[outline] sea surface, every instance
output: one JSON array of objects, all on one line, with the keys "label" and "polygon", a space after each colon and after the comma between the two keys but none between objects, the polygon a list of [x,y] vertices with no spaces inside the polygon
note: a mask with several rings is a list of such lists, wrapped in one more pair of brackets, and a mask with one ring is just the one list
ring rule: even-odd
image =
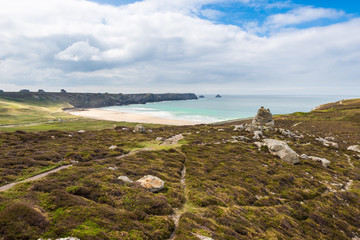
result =
[{"label": "sea surface", "polygon": [[297,112],[307,112],[319,105],[344,99],[359,98],[359,96],[269,96],[241,95],[243,96],[231,95],[224,95],[220,98],[215,98],[215,95],[205,95],[205,98],[201,98],[197,100],[170,101],[153,103],[106,107],[102,109],[131,113],[148,115],[161,118],[181,120],[191,121],[201,123],[210,123],[242,118],[247,118],[255,116],[258,109],[262,106],[269,108],[272,114],[283,114]]}]

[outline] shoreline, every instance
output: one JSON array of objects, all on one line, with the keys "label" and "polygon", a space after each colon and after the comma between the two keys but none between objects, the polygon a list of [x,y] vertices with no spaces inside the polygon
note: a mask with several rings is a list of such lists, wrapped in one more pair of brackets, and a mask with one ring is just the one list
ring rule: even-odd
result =
[{"label": "shoreline", "polygon": [[111,110],[107,110],[95,108],[91,108],[85,109],[74,109],[73,110],[67,109],[63,111],[76,116],[100,120],[104,120],[120,122],[144,123],[151,124],[173,125],[178,126],[187,126],[192,125],[203,124],[203,123],[187,121],[183,120],[176,120],[172,119],[160,118],[143,114],[138,114],[122,112]]}]

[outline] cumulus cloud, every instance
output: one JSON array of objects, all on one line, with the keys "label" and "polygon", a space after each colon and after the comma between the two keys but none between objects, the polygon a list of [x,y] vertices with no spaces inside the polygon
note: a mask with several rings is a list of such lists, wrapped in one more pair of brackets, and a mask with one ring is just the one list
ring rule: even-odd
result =
[{"label": "cumulus cloud", "polygon": [[[176,0],[165,2],[158,0],[147,0],[119,6],[102,5],[84,0],[13,0],[0,2],[0,88],[13,87],[22,88],[35,86],[51,90],[66,88],[70,90],[119,92],[150,92],[187,91],[217,92],[220,88],[229,93],[262,93],[263,89],[279,89],[279,93],[310,93],[311,89],[336,88],[339,84],[348,85],[354,91],[360,89],[352,86],[360,72],[358,68],[360,51],[360,20],[356,19],[323,27],[315,27],[299,30],[295,28],[286,32],[276,32],[270,36],[260,36],[250,29],[256,28],[256,23],[246,30],[238,26],[215,23],[210,20],[217,17],[218,12],[206,10],[202,7],[207,4],[221,2],[217,0]],[[301,7],[280,15],[275,15],[268,18],[268,26],[280,28],[322,18],[333,18],[341,16],[344,12],[333,10]],[[263,4],[267,1],[241,0],[227,0],[241,2],[248,5]],[[205,15],[207,19],[201,19]]]}]

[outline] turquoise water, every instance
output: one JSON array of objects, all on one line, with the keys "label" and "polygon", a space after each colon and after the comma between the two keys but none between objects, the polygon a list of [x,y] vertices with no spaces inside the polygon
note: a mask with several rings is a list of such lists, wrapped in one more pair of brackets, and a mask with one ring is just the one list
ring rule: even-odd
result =
[{"label": "turquoise water", "polygon": [[200,123],[209,123],[241,118],[253,117],[261,106],[270,109],[273,114],[281,114],[297,112],[307,112],[321,104],[337,101],[343,99],[355,98],[359,96],[243,96],[225,95],[221,98],[217,98],[207,95],[204,99],[193,100],[162,102],[121,106],[115,106],[103,108],[104,109],[112,110],[124,112],[149,115],[157,117],[171,119],[192,121]]}]

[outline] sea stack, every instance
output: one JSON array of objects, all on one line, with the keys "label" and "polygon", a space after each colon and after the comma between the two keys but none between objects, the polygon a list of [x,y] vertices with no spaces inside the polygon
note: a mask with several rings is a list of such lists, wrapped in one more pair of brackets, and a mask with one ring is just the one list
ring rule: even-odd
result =
[{"label": "sea stack", "polygon": [[219,98],[221,98],[221,96],[222,95],[218,94],[214,97]]},{"label": "sea stack", "polygon": [[257,111],[257,115],[254,118],[252,122],[253,125],[269,127],[274,127],[274,122],[272,118],[272,115],[269,109],[265,109],[263,106]]}]

